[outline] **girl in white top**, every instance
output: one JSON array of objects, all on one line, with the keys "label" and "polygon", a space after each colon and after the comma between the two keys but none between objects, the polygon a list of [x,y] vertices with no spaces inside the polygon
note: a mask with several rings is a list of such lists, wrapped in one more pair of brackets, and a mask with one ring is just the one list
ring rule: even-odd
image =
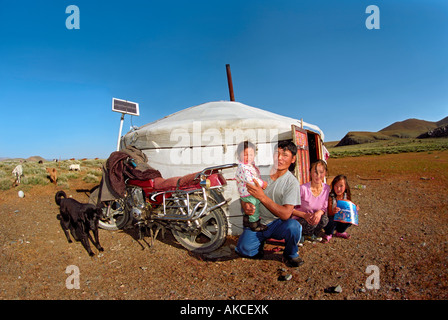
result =
[{"label": "girl in white top", "polygon": [[266,226],[261,223],[259,209],[260,201],[248,193],[246,185],[247,183],[254,184],[254,179],[264,190],[267,186],[267,183],[260,178],[260,173],[254,162],[256,148],[254,144],[248,141],[244,141],[239,144],[237,148],[237,156],[239,163],[235,177],[237,182],[238,192],[239,192],[241,201],[252,203],[255,207],[255,213],[251,216],[244,214],[243,219],[243,226],[249,228],[254,231],[262,231],[266,230]]}]

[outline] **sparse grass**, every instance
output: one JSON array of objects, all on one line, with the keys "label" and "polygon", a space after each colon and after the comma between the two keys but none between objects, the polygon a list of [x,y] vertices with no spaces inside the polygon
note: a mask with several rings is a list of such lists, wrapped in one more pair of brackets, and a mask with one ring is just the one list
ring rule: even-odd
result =
[{"label": "sparse grass", "polygon": [[337,158],[370,155],[393,154],[412,152],[426,152],[448,150],[448,138],[431,138],[425,139],[403,138],[401,139],[397,139],[385,140],[368,143],[338,147],[330,146],[327,147],[332,158]]},{"label": "sparse grass", "polygon": [[48,180],[46,176],[46,173],[45,175],[39,174],[35,175],[30,175],[24,176],[21,180],[21,184],[28,185],[46,185]]},{"label": "sparse grass", "polygon": [[82,180],[87,183],[91,183],[98,182],[100,181],[97,176],[93,175],[88,173],[86,176],[84,176]]},{"label": "sparse grass", "polygon": [[1,179],[0,180],[0,190],[7,190],[11,188],[12,183],[10,179],[3,178]]},{"label": "sparse grass", "polygon": [[[83,181],[88,183],[100,181],[102,173],[100,169],[105,161],[100,159],[98,160],[87,160],[83,161],[75,160],[65,160],[58,162],[51,162],[51,161],[40,164],[36,162],[20,162],[19,160],[5,161],[0,162],[0,190],[9,190],[12,186],[15,178],[12,174],[13,169],[19,164],[21,164],[23,168],[23,176],[21,179],[21,186],[26,188],[38,185],[46,185],[51,183],[46,168],[56,168],[58,173],[57,178],[58,185],[68,187],[71,180],[82,178]],[[81,172],[75,171],[69,171],[70,164],[80,164],[81,168]]]}]

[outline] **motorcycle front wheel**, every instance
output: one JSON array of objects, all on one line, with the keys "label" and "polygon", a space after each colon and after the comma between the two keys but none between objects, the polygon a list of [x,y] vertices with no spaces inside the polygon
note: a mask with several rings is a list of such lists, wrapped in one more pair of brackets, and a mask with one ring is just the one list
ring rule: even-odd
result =
[{"label": "motorcycle front wheel", "polygon": [[[228,222],[224,211],[219,207],[210,212],[205,216],[199,219],[199,223],[200,227],[198,231],[193,233],[172,230],[172,233],[176,240],[184,247],[190,251],[203,254],[205,253],[209,253],[218,249],[223,245],[226,239],[228,230]],[[208,206],[211,207],[218,203],[210,197],[208,199]],[[215,193],[211,194],[216,198],[220,196]],[[194,204],[194,201],[189,200]]]},{"label": "motorcycle front wheel", "polygon": [[[130,215],[125,211],[124,206],[124,199],[117,199],[110,201],[103,201],[102,215],[99,220],[98,225],[101,229],[110,230],[117,230],[121,229],[128,223],[130,219]],[[98,197],[99,186],[95,186],[91,191],[90,200],[89,202],[96,205]]]},{"label": "motorcycle front wheel", "polygon": [[123,200],[119,199],[119,200],[104,202],[105,207],[101,209],[103,214],[100,219],[98,224],[100,228],[107,230],[117,230],[121,229],[126,226],[130,218],[129,214],[125,212],[124,207]]}]

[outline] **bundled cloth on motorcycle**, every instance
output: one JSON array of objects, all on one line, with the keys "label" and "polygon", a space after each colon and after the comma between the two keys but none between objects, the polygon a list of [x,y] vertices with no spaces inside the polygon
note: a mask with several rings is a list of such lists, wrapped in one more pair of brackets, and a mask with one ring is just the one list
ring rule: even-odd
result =
[{"label": "bundled cloth on motorcycle", "polygon": [[127,178],[140,180],[148,180],[157,178],[162,176],[159,171],[151,168],[146,170],[142,171],[128,163],[126,160],[128,160],[129,156],[126,152],[116,151],[111,154],[107,160],[106,165],[110,185],[115,192],[121,197],[124,197],[126,188],[125,181]]},{"label": "bundled cloth on motorcycle", "polygon": [[143,171],[150,169],[151,169],[155,170],[148,164],[148,159],[146,155],[140,150],[133,146],[127,146],[126,148],[121,150],[123,152],[129,155],[130,158],[134,160],[136,165],[136,169]]}]

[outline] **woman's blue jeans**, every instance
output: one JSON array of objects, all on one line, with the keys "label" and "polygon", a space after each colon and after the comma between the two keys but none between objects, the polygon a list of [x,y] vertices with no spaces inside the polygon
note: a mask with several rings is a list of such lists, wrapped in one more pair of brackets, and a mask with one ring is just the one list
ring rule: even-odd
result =
[{"label": "woman's blue jeans", "polygon": [[267,225],[267,230],[258,232],[253,231],[248,228],[244,228],[243,232],[240,236],[235,250],[238,254],[249,257],[253,257],[263,250],[263,246],[265,241],[270,238],[278,240],[285,239],[285,247],[283,255],[288,258],[294,258],[298,257],[298,243],[301,237],[302,229],[301,225],[297,220],[291,219],[285,220],[277,219]]}]

